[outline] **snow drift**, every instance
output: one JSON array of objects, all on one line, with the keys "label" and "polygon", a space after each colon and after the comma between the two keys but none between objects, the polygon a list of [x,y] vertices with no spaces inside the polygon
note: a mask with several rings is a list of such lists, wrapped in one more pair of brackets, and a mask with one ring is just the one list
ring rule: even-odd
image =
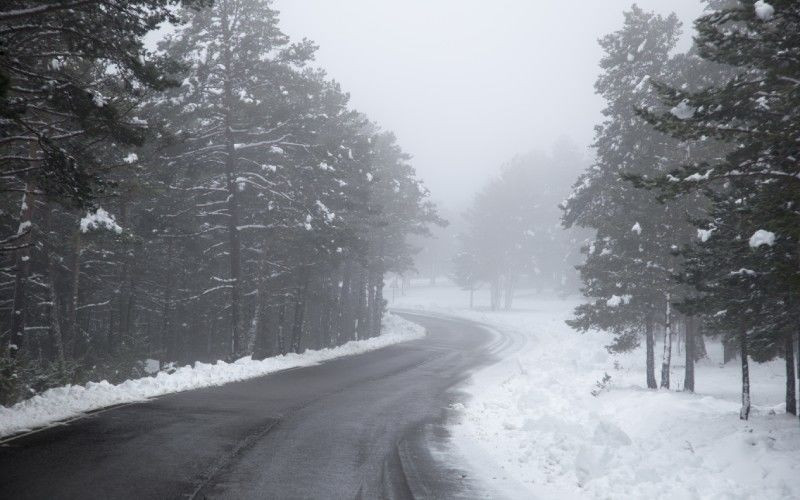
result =
[{"label": "snow drift", "polygon": [[67,386],[51,389],[11,407],[0,407],[0,437],[39,427],[80,415],[88,411],[119,404],[143,401],[154,397],[188,390],[221,385],[262,376],[285,369],[315,365],[333,359],[372,351],[391,345],[424,337],[425,331],[423,327],[394,315],[386,315],[383,321],[382,334],[378,337],[350,342],[341,346],[298,354],[293,353],[261,360],[254,360],[248,356],[231,363],[221,361],[211,364],[197,362],[192,366],[182,366],[172,373],[160,372],[155,376],[129,380],[116,385],[103,381],[82,386]]}]

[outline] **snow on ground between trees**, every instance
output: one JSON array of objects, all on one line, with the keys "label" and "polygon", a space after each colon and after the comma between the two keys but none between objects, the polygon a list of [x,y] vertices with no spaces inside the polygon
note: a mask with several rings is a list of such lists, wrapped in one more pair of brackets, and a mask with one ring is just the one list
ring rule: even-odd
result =
[{"label": "snow on ground between trees", "polygon": [[421,338],[426,334],[424,328],[397,316],[389,314],[384,317],[380,336],[364,340],[352,341],[340,346],[321,350],[308,350],[301,354],[291,353],[262,360],[253,360],[249,355],[231,363],[218,361],[214,364],[197,362],[192,366],[182,366],[172,373],[160,372],[155,376],[129,380],[116,385],[104,381],[83,386],[68,386],[51,389],[11,407],[0,406],[0,436],[10,435],[80,415],[86,412],[113,405],[143,401],[157,396],[189,390],[222,385],[258,377],[291,368],[310,366],[341,357],[365,353],[395,344]]},{"label": "snow on ground between trees", "polygon": [[[745,498],[778,499],[800,498],[800,431],[796,417],[784,414],[784,361],[751,364],[753,411],[750,422],[739,421],[739,365],[734,361],[723,367],[721,345],[708,341],[710,359],[697,363],[696,394],[646,389],[644,354],[640,350],[622,355],[610,355],[604,348],[612,336],[601,333],[578,334],[564,324],[578,301],[532,296],[518,299],[512,312],[469,311],[467,292],[444,288],[413,289],[390,305],[394,307],[417,307],[471,319],[490,325],[507,338],[500,362],[475,373],[465,389],[471,396],[452,430],[456,451],[483,482],[512,498]],[[673,366],[671,376],[677,387],[683,386],[683,365]],[[602,390],[596,386],[608,372],[612,379]],[[476,305],[489,302],[476,298]]]}]

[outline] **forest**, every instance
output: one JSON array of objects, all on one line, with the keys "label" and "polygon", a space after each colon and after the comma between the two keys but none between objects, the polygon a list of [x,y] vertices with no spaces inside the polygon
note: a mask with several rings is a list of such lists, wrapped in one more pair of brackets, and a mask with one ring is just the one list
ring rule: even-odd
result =
[{"label": "forest", "polygon": [[[268,2],[257,0],[118,0],[37,2],[10,0],[0,7],[0,313],[0,403],[9,405],[55,386],[105,380],[113,383],[151,373],[143,360],[155,358],[163,369],[191,362],[268,356],[337,345],[378,335],[385,306],[382,276],[410,268],[412,250],[405,237],[427,233],[429,225],[444,224],[394,136],[348,105],[349,95],[312,63],[317,47],[309,40],[292,41],[281,30],[277,13]],[[155,48],[146,45],[145,35],[166,25],[171,27]]]},{"label": "forest", "polygon": [[[710,11],[695,21],[696,33],[692,47],[685,54],[675,49],[682,27],[676,16],[660,16],[635,7],[625,13],[624,27],[599,41],[605,53],[595,88],[607,102],[602,123],[596,129],[596,162],[581,175],[563,206],[563,225],[592,229],[596,236],[584,247],[586,261],[579,268],[587,303],[579,306],[570,325],[582,332],[598,329],[615,332],[610,352],[627,352],[645,343],[647,387],[695,391],[694,362],[705,357],[704,337],[719,338],[725,347],[725,363],[738,357],[741,364],[742,390],[741,419],[748,419],[751,409],[749,363],[784,358],[786,369],[786,412],[797,414],[795,363],[800,292],[797,267],[800,261],[798,136],[800,87],[796,74],[799,51],[800,5],[793,1],[743,2],[714,1]],[[680,338],[685,346],[685,374],[683,387],[673,387],[669,376],[675,344]],[[663,353],[655,353],[656,337],[663,338]]]}]

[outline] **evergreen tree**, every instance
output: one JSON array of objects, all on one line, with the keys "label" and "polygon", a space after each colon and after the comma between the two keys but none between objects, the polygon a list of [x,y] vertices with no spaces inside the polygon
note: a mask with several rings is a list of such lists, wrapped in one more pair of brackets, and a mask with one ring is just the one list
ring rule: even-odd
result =
[{"label": "evergreen tree", "polygon": [[679,262],[673,251],[692,234],[687,208],[676,204],[659,204],[652,193],[638,189],[624,179],[627,174],[654,175],[666,169],[685,154],[677,141],[649,129],[644,121],[635,115],[635,108],[654,100],[648,84],[652,79],[664,78],[670,70],[670,53],[678,39],[680,24],[674,15],[664,17],[646,12],[635,6],[625,16],[625,23],[622,29],[601,39],[605,55],[601,62],[602,73],[595,86],[608,103],[603,124],[597,127],[595,143],[597,161],[578,179],[573,193],[563,204],[563,222],[566,227],[579,226],[596,230],[595,240],[587,247],[587,261],[580,267],[585,296],[594,298],[594,302],[579,306],[570,325],[581,331],[597,328],[613,331],[617,336],[608,349],[613,352],[629,351],[639,345],[639,335],[643,331],[646,342],[647,386],[656,388],[654,329],[659,323],[664,329],[664,353],[662,358],[661,387],[670,387],[671,345],[676,320],[670,304],[685,290],[671,278]]},{"label": "evergreen tree", "polygon": [[[799,124],[797,98],[800,81],[794,59],[800,39],[797,30],[800,6],[790,1],[758,2],[747,0],[735,4],[721,3],[716,9],[697,20],[697,49],[700,56],[709,62],[734,67],[737,73],[725,83],[697,91],[661,83],[657,84],[664,105],[643,109],[640,114],[660,129],[682,140],[717,140],[730,144],[730,152],[718,160],[703,159],[686,163],[668,175],[646,184],[659,187],[668,194],[706,190],[713,199],[712,217],[702,229],[713,232],[707,243],[694,253],[693,280],[709,295],[698,300],[714,303],[719,315],[708,321],[709,327],[735,338],[740,346],[743,368],[742,419],[749,415],[749,375],[747,356],[764,359],[789,347],[796,320],[794,303],[798,290],[798,249],[797,212],[791,208],[798,203],[797,128]],[[768,244],[751,246],[750,241],[758,235],[770,235]],[[790,304],[786,307],[771,308],[764,296],[766,283],[773,304]],[[794,386],[787,381],[787,401],[794,399]],[[773,245],[783,251],[765,251],[761,247]],[[787,355],[787,375],[794,377],[788,361],[791,356]]]}]

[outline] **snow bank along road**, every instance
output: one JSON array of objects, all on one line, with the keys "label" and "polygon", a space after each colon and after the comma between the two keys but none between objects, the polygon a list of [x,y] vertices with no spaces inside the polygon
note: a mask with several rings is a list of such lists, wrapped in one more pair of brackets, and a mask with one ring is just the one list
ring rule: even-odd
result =
[{"label": "snow bank along road", "polygon": [[489,364],[501,341],[474,323],[406,313],[406,317],[422,324],[429,331],[426,338],[355,356],[333,360],[320,365],[283,371],[262,378],[165,396],[150,401],[113,408],[6,442],[0,449],[0,498],[25,498],[390,498],[474,496],[478,494],[464,474],[433,458],[436,436],[442,436],[448,408],[462,397],[454,389],[474,367]]}]

